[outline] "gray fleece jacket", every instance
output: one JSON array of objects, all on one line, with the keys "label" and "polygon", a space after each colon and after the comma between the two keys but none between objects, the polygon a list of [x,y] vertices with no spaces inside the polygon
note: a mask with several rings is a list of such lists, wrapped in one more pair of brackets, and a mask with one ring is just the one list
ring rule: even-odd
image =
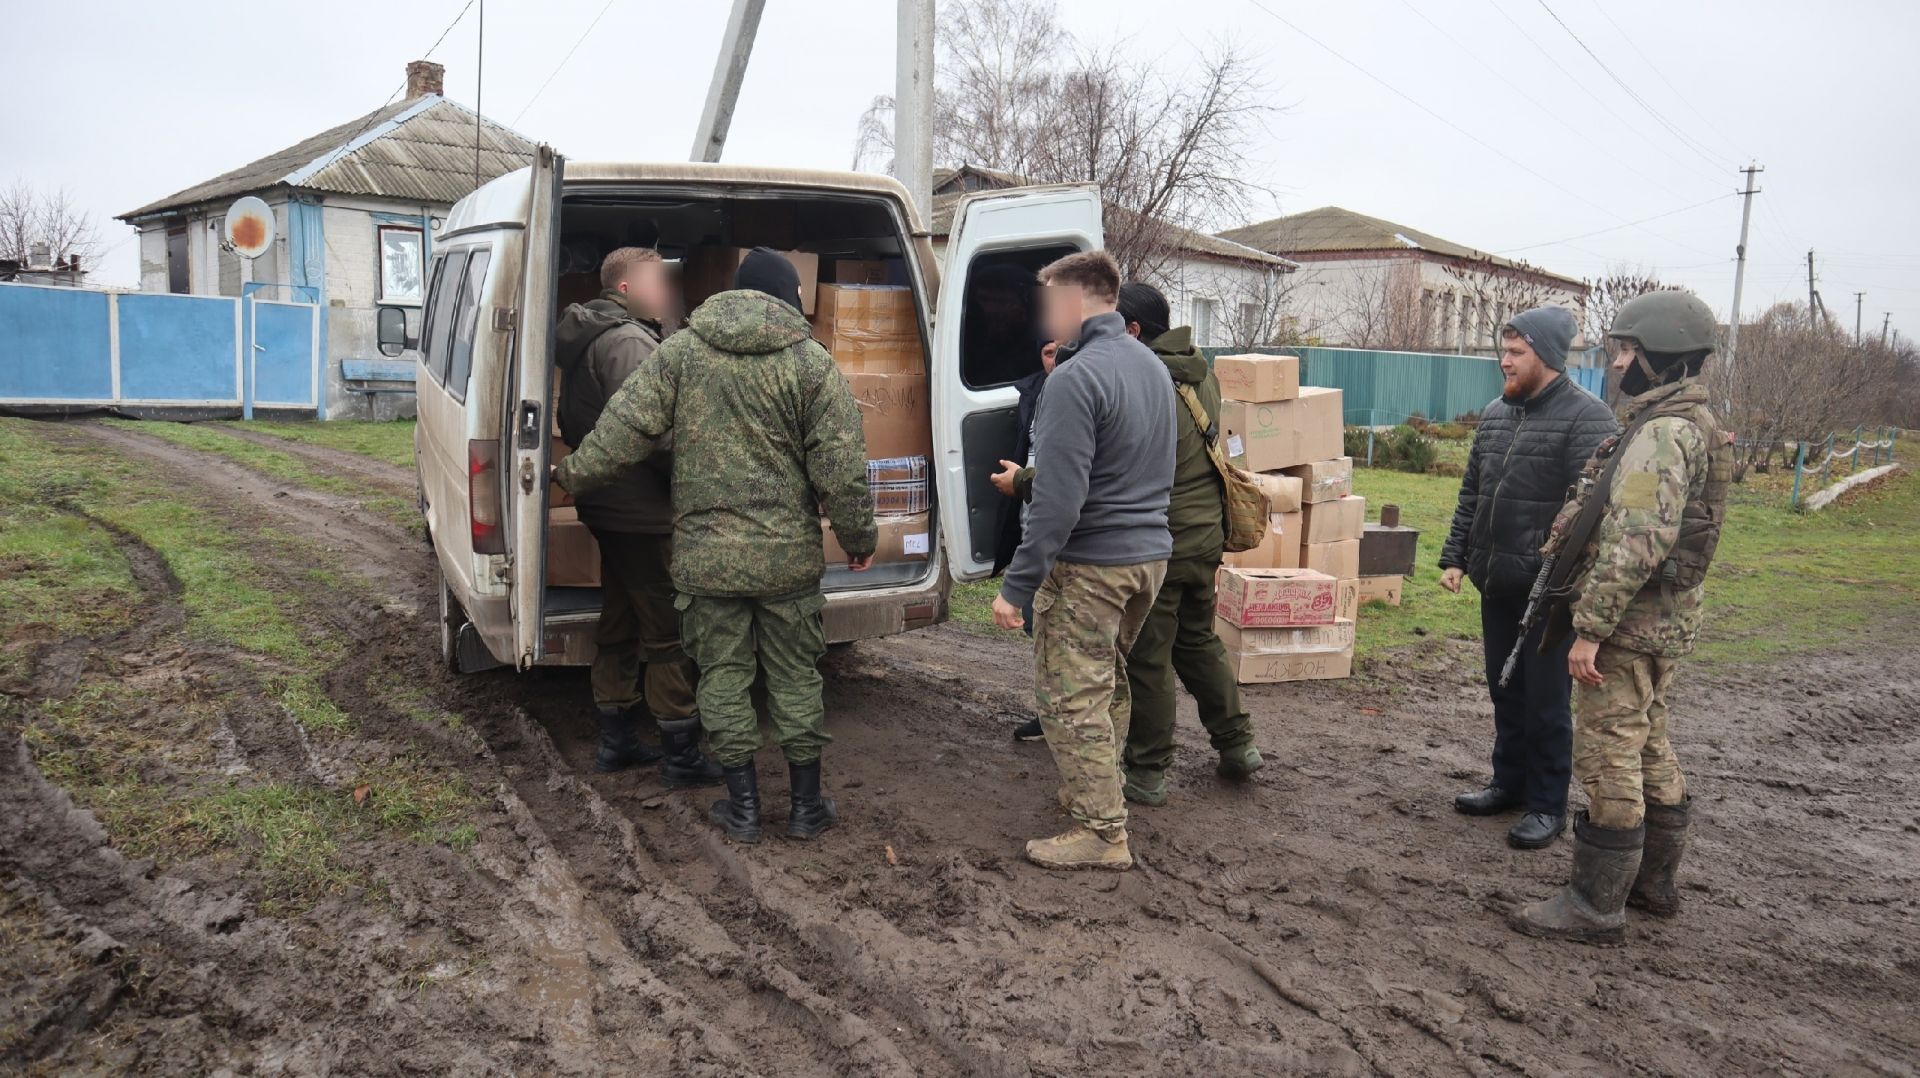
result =
[{"label": "gray fleece jacket", "polygon": [[1062,348],[1037,410],[1031,461],[1035,468],[1031,503],[1022,540],[1003,578],[1001,596],[1016,607],[1025,607],[1059,560],[1090,565],[1135,565],[1168,559],[1173,548],[1167,513],[1174,474],[1177,399],[1165,364],[1146,346],[1128,335],[1119,313],[1103,313],[1086,320],[1075,343]]}]

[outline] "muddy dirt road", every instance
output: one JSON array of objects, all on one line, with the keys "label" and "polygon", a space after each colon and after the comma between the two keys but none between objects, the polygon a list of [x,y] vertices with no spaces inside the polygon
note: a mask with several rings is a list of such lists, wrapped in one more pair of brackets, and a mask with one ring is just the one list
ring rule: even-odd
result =
[{"label": "muddy dirt road", "polygon": [[[1635,920],[1621,951],[1551,945],[1512,934],[1503,915],[1563,881],[1569,848],[1519,854],[1502,843],[1505,822],[1454,815],[1450,796],[1483,778],[1490,719],[1472,649],[1455,643],[1385,661],[1352,682],[1257,688],[1247,694],[1270,765],[1247,787],[1221,784],[1189,709],[1171,803],[1133,815],[1138,870],[1120,875],[1051,874],[1024,863],[1020,844],[1061,826],[1046,748],[1011,742],[1008,716],[1028,706],[1025,649],[951,627],[856,646],[829,658],[827,779],[844,819],[822,842],[728,846],[703,819],[712,791],[664,792],[650,772],[594,775],[587,683],[574,672],[451,678],[437,664],[432,558],[415,537],[334,495],[291,489],[234,463],[125,430],[74,422],[46,436],[134,457],[242,534],[287,530],[314,537],[351,586],[329,586],[272,543],[257,549],[260,569],[357,648],[325,674],[326,695],[355,721],[351,736],[310,738],[261,696],[254,662],[180,633],[180,586],[165,562],[130,537],[119,538],[147,601],[139,625],[109,638],[46,641],[24,695],[30,708],[54,708],[93,679],[139,686],[125,729],[178,747],[155,756],[148,779],[208,770],[325,789],[368,762],[429,757],[479,793],[468,850],[375,837],[342,849],[376,883],[283,916],[217,858],[182,858],[162,869],[123,857],[93,817],[47,779],[13,730],[0,753],[0,1029],[8,1067],[198,1073],[1098,1074],[1914,1074],[1920,1067],[1920,675],[1904,645],[1804,657],[1790,667],[1684,672],[1675,744],[1693,780],[1698,820],[1677,921]],[[353,472],[389,493],[412,494],[412,475],[355,457]],[[460,725],[422,724],[388,701],[395,681]],[[773,749],[761,761],[770,804],[784,809],[784,772]],[[197,700],[238,700],[209,721]]]}]

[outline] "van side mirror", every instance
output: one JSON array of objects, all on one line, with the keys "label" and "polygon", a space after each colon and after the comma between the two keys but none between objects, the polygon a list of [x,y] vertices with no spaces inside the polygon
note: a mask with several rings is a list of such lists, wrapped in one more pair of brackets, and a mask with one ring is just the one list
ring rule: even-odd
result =
[{"label": "van side mirror", "polygon": [[380,352],[387,357],[397,357],[403,350],[417,346],[417,340],[408,336],[406,310],[396,306],[383,306],[377,309],[377,345]]}]

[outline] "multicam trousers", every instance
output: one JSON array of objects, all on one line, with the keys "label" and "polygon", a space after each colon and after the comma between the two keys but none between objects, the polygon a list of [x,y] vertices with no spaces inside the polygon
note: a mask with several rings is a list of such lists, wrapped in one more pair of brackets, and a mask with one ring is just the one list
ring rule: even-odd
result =
[{"label": "multicam trousers", "polygon": [[595,633],[596,655],[590,673],[595,704],[600,708],[624,710],[643,700],[657,720],[681,720],[695,715],[695,667],[681,647],[679,617],[675,609],[675,588],[669,576],[672,536],[591,530],[600,551],[602,578],[602,609]]},{"label": "multicam trousers", "polygon": [[757,672],[764,672],[767,707],[775,734],[788,761],[800,764],[815,762],[830,739],[824,728],[823,681],[817,664],[826,651],[821,615],[826,599],[818,590],[795,597],[776,598],[681,596],[676,600],[686,647],[700,670],[697,695],[701,719],[717,761],[723,766],[738,766],[749,761],[763,742],[751,693]]},{"label": "multicam trousers", "polygon": [[1153,607],[1128,655],[1127,676],[1132,702],[1131,728],[1125,738],[1124,758],[1129,769],[1165,771],[1173,761],[1177,680],[1195,699],[1199,717],[1215,750],[1223,752],[1249,744],[1253,738],[1252,722],[1241,701],[1235,675],[1213,626],[1215,607],[1215,577],[1221,560],[1215,556],[1171,560]]},{"label": "multicam trousers", "polygon": [[1128,566],[1099,566],[1058,562],[1034,596],[1035,694],[1042,727],[1062,778],[1071,815],[1084,826],[1103,831],[1123,827],[1127,820],[1118,755],[1129,734],[1132,697],[1127,678],[1127,655],[1138,636],[1165,578],[1166,561]]},{"label": "multicam trousers", "polygon": [[1573,768],[1589,799],[1589,816],[1594,824],[1608,829],[1633,829],[1643,823],[1646,802],[1674,806],[1686,800],[1686,783],[1668,739],[1669,714],[1667,699],[1677,661],[1602,643],[1594,664],[1604,680],[1597,686],[1578,685],[1575,700]]}]

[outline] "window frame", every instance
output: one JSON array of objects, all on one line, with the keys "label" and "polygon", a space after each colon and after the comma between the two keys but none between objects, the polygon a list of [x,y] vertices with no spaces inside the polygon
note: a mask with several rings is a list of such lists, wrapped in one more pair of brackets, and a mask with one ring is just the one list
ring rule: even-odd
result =
[{"label": "window frame", "polygon": [[[445,252],[436,260],[419,342],[423,366],[435,383],[444,386],[448,369],[450,338],[447,331],[454,321],[459,295],[457,290],[449,297],[443,297],[440,290],[451,280],[457,283],[464,281],[465,267],[472,249],[463,247]],[[449,264],[457,264],[458,269],[449,271]]]},{"label": "window frame", "polygon": [[443,385],[456,401],[464,403],[471,377],[473,351],[486,327],[480,323],[480,314],[485,305],[486,281],[491,268],[492,248],[482,245],[470,253],[462,272],[463,284],[456,304],[450,339],[451,352]]},{"label": "window frame", "polygon": [[[426,235],[424,229],[416,225],[375,222],[375,282],[376,302],[382,305],[422,307],[426,304],[430,281],[426,266]],[[417,252],[422,268],[422,285],[420,294],[410,297],[389,296],[387,290],[387,258],[386,237],[389,232],[411,234],[417,246]]]}]

